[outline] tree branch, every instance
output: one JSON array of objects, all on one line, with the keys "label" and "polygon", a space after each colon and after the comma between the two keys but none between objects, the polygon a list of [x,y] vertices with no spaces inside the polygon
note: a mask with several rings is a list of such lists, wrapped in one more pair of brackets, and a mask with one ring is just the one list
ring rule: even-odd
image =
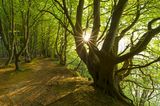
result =
[{"label": "tree branch", "polygon": [[63,6],[59,1],[55,0],[53,0],[57,3],[58,3],[59,6],[64,10],[64,14],[65,14],[72,28],[73,32],[75,31],[75,28],[73,23],[70,17],[67,9],[65,0],[62,0]]},{"label": "tree branch", "polygon": [[160,56],[159,58],[147,64],[143,65],[139,66],[141,65],[129,68],[121,68],[119,71],[118,69],[118,73],[124,70],[130,70],[140,68],[144,68],[150,66],[152,64],[160,61]]},{"label": "tree branch", "polygon": [[[128,79],[126,80],[122,80],[125,82],[129,82],[133,83],[138,86],[145,89],[152,90],[154,88],[146,87],[142,84],[138,82]],[[160,88],[155,88],[156,90],[160,90]]]},{"label": "tree branch", "polygon": [[136,55],[145,49],[146,47],[152,39],[156,34],[160,33],[160,25],[157,27],[153,29],[152,26],[153,23],[159,20],[160,20],[160,16],[159,18],[152,19],[148,24],[148,31],[145,33],[143,35],[134,47],[132,47],[130,52],[119,57],[117,57],[117,63],[123,62],[125,60],[129,59],[129,58],[134,56],[135,55]]},{"label": "tree branch", "polygon": [[119,1],[116,7],[115,8],[115,9],[112,15],[111,24],[109,30],[109,31],[106,35],[106,37],[104,41],[104,43],[102,47],[102,51],[103,51],[107,53],[111,52],[111,50],[112,50],[116,35],[117,30],[119,26],[119,24],[122,14],[124,10],[125,5],[126,5],[128,0],[119,0]]},{"label": "tree branch", "polygon": [[130,30],[137,22],[140,16],[140,7],[139,0],[137,0],[137,9],[136,16],[132,23],[127,27],[123,30],[122,31],[120,34],[120,36],[118,38],[119,40],[124,36],[126,32]]},{"label": "tree branch", "polygon": [[76,17],[75,32],[74,30],[75,35],[74,35],[76,46],[76,51],[79,56],[83,61],[83,62],[87,64],[87,52],[85,47],[84,44],[82,36],[83,32],[82,27],[82,18],[83,12],[84,0],[79,0],[79,4],[78,4]]},{"label": "tree branch", "polygon": [[[34,20],[30,26],[28,27],[31,28],[34,24],[35,26],[35,24],[43,14],[41,14],[41,11],[37,14],[36,15],[33,19]],[[48,1],[49,0],[46,0],[46,1],[42,9],[40,10],[44,10],[47,5]],[[48,9],[47,7],[47,10],[51,7],[51,5]]]},{"label": "tree branch", "polygon": [[73,35],[75,34],[70,30],[68,28],[62,21],[61,19],[57,17],[57,15],[52,12],[51,12],[47,10],[41,10],[41,13],[43,11],[48,13],[54,16],[54,18],[56,18],[60,23],[67,31]]},{"label": "tree branch", "polygon": [[93,21],[93,26],[91,36],[91,42],[93,43],[90,43],[96,45],[96,41],[100,28],[100,0],[94,0],[94,7],[93,16],[94,14]]}]

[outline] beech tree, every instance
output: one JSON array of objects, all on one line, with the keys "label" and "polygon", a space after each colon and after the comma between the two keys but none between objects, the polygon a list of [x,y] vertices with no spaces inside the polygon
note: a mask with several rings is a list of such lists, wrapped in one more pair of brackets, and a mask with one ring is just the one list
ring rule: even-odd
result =
[{"label": "beech tree", "polygon": [[[156,56],[147,63],[142,65],[140,64],[141,60],[138,64],[135,60],[139,61],[136,57],[140,55],[145,57],[146,49],[151,41],[153,41],[156,36],[159,36],[160,30],[159,0],[89,0],[42,0],[38,1],[24,0],[8,0],[9,2],[2,0],[0,1],[1,6],[0,9],[3,16],[0,17],[0,36],[3,41],[3,44],[8,53],[9,58],[7,63],[9,63],[14,59],[15,61],[16,69],[19,70],[19,60],[21,56],[25,58],[26,61],[30,61],[31,57],[42,56],[46,57],[50,57],[53,55],[51,50],[53,50],[58,56],[60,60],[60,64],[66,65],[67,54],[68,55],[67,51],[70,40],[72,43],[72,39],[69,39],[72,34],[75,42],[76,50],[79,57],[84,63],[87,67],[89,72],[93,79],[93,83],[94,87],[98,88],[102,91],[107,95],[122,102],[125,105],[132,105],[132,101],[127,97],[123,94],[121,86],[121,82],[130,80],[125,80],[127,76],[129,76],[134,69],[140,69],[148,66],[156,62],[160,61],[160,57]],[[146,102],[140,99],[142,105]],[[144,93],[141,93],[147,95],[146,91],[144,89]],[[51,21],[51,16],[55,17]],[[19,36],[20,33],[23,36]],[[143,73],[143,70],[140,72]]]},{"label": "beech tree", "polygon": [[[138,35],[137,40],[132,39],[136,36],[133,34],[136,30],[140,30],[144,27],[138,26],[138,22],[139,22],[141,14],[145,14],[146,11],[152,7],[157,8],[153,6],[155,4],[156,0],[152,2],[148,0],[147,1],[135,0],[120,0],[108,1],[94,0],[93,2],[88,0],[89,3],[86,7],[86,1],[82,0],[78,0],[77,9],[76,14],[71,17],[69,12],[74,10],[69,8],[69,3],[74,2],[71,0],[66,1],[64,0],[59,1],[57,0],[52,1],[60,7],[59,11],[64,13],[66,16],[71,27],[66,27],[64,23],[64,28],[66,28],[73,36],[75,40],[77,54],[86,65],[92,77],[94,82],[94,86],[99,88],[103,91],[108,95],[121,101],[127,105],[131,105],[132,104],[129,100],[123,93],[120,86],[120,82],[126,77],[130,74],[131,70],[135,68],[141,67],[142,66],[134,67],[132,59],[141,52],[143,52],[149,43],[160,31],[160,25],[156,24],[160,19],[159,15],[146,19],[144,25],[146,29],[142,33]],[[92,21],[88,20],[87,21],[93,22],[91,26],[91,31],[90,35],[89,40],[83,40],[83,34],[85,29],[84,26],[84,16],[85,18],[84,11],[85,9],[91,7],[89,6],[93,7]],[[101,6],[101,2],[105,2],[107,4],[106,6],[111,7],[111,9],[107,11],[111,14],[105,16],[108,20],[104,29],[104,25],[101,20],[103,16]],[[122,38],[129,35],[131,40],[129,45],[123,52],[119,53],[119,43]],[[127,8],[129,12],[132,11],[132,15],[131,15],[129,20],[124,21],[126,15],[128,17]],[[63,21],[54,14],[52,15],[63,24]],[[151,64],[160,60],[159,58],[148,64]],[[99,42],[100,38],[102,42],[100,43],[101,47],[98,46]],[[120,69],[119,64],[124,64]],[[73,17],[76,17],[75,21],[73,21]],[[144,18],[146,15],[141,16]],[[135,28],[136,24],[138,28]]]}]

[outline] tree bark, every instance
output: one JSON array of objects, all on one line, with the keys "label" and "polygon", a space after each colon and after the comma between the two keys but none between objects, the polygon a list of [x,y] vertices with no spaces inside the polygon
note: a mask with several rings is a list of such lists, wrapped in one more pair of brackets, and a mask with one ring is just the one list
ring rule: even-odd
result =
[{"label": "tree bark", "polygon": [[[100,0],[94,0],[93,3],[93,22],[91,38],[91,42],[85,43],[84,44],[82,36],[83,34],[83,29],[82,24],[84,5],[84,0],[79,0],[76,13],[76,18],[75,25],[73,25],[73,23],[70,16],[69,17],[67,6],[65,0],[62,0],[62,3],[56,0],[54,0],[60,7],[64,12],[73,31],[73,35],[75,40],[76,47],[76,51],[78,55],[81,59],[87,66],[89,72],[93,78],[95,87],[100,89],[110,96],[121,101],[127,106],[128,106],[132,105],[132,101],[125,96],[123,94],[119,84],[122,79],[119,75],[115,73],[119,70],[117,68],[119,63],[123,62],[127,64],[130,59],[131,59],[137,54],[144,50],[153,37],[160,32],[160,26],[158,26],[154,28],[152,28],[152,24],[160,20],[160,18],[156,18],[152,20],[148,23],[148,30],[140,39],[135,46],[131,48],[130,52],[125,54],[121,56],[118,55],[118,46],[120,38],[122,37],[135,25],[139,18],[140,14],[141,13],[139,9],[140,7],[139,0],[137,0],[136,18],[133,21],[133,22],[120,33],[118,31],[123,14],[128,1],[129,0],[118,0],[112,8],[113,8],[113,12],[111,16],[111,22],[109,22],[109,27],[105,37],[104,40],[101,50],[99,50],[97,44],[96,46],[97,41],[97,37],[99,33],[100,29],[100,4],[101,4]],[[59,22],[63,23],[63,21],[62,20],[58,18],[53,14],[56,19],[58,19]],[[130,74],[128,73],[124,75],[128,76]],[[86,46],[87,44],[88,48],[86,50]],[[119,39],[117,38],[120,37]]]},{"label": "tree bark", "polygon": [[6,66],[10,64],[13,58],[14,54],[13,49],[11,51],[10,50],[8,54],[10,55],[8,55],[9,57],[5,64]]},{"label": "tree bark", "polygon": [[118,100],[120,101],[127,106],[132,106],[132,101],[124,95],[120,87],[119,82],[120,84],[120,80],[117,75],[116,77],[115,71],[117,66],[116,66],[112,60],[108,59],[104,60],[102,57],[100,60],[100,62],[98,62],[94,63],[92,57],[90,57],[87,66],[89,71],[93,78],[94,82],[94,86],[97,88],[101,89],[101,91],[102,91],[107,95],[113,97],[113,98]]},{"label": "tree bark", "polygon": [[14,49],[14,55],[15,59],[14,57],[15,61],[14,59],[15,63],[15,70],[18,71],[20,70],[19,65],[19,56],[17,52],[19,52],[17,50],[17,46],[15,44]]}]

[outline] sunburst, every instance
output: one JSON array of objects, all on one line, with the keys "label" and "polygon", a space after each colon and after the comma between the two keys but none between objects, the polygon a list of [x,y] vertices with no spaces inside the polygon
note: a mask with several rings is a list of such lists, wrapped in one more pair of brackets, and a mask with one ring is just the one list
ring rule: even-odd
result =
[{"label": "sunburst", "polygon": [[83,33],[82,37],[84,42],[86,42],[86,43],[90,41],[90,33],[84,32]]}]

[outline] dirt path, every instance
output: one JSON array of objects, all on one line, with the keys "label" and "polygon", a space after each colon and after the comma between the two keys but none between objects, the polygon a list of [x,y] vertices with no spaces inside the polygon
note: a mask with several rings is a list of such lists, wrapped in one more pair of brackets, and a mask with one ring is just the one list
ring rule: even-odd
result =
[{"label": "dirt path", "polygon": [[0,69],[0,106],[44,106],[54,102],[67,95],[82,85],[90,84],[86,80],[79,77],[75,77],[71,72],[64,67],[54,64],[52,60],[48,59],[37,59],[32,62],[27,64],[23,64],[22,67],[23,71],[19,72],[17,72],[13,71],[15,67],[4,68],[6,69]]}]

